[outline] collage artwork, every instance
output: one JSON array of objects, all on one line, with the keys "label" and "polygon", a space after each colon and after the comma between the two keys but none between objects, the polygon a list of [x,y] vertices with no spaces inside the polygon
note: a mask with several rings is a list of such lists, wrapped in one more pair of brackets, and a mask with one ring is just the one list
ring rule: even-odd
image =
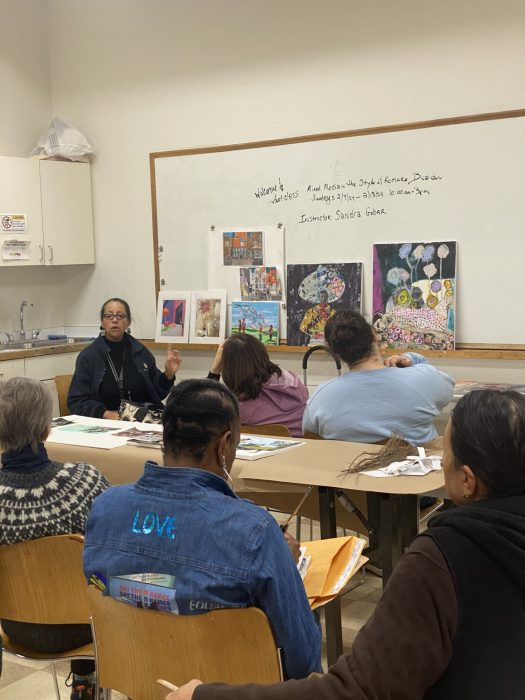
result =
[{"label": "collage artwork", "polygon": [[380,348],[418,350],[453,350],[455,346],[456,255],[456,242],[375,244],[373,252],[373,325],[377,335]]},{"label": "collage artwork", "polygon": [[279,345],[279,318],[280,304],[276,302],[264,302],[232,301],[231,318],[231,333],[246,333],[254,336],[267,345]]},{"label": "collage artwork", "polygon": [[[156,340],[201,343],[219,343],[224,340],[227,316],[229,333],[242,333],[252,335],[266,345],[279,346],[282,314],[286,309],[286,343],[291,346],[311,346],[325,343],[325,323],[341,309],[362,312],[363,262],[349,262],[314,264],[292,264],[286,266],[286,294],[280,269],[275,266],[264,266],[264,233],[259,230],[230,231],[220,232],[224,269],[237,268],[228,292],[224,289],[184,292],[163,292],[159,294]],[[455,345],[456,277],[456,241],[445,242],[379,243],[373,245],[373,268],[372,323],[380,349],[431,350],[453,350]],[[232,301],[229,315],[226,301],[227,295],[239,294],[240,300]]]},{"label": "collage artwork", "polygon": [[362,263],[335,263],[315,265],[287,265],[287,345],[315,345],[324,343],[324,328],[327,321],[339,309],[361,310],[362,284]]}]

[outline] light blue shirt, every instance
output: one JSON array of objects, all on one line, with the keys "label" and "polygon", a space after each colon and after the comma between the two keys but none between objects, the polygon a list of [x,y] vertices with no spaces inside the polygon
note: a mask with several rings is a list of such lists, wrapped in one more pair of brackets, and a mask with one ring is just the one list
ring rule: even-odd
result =
[{"label": "light blue shirt", "polygon": [[377,442],[394,434],[399,434],[412,444],[422,444],[438,436],[433,420],[452,399],[454,383],[453,378],[430,365],[424,357],[416,353],[403,353],[412,360],[412,366],[400,368],[394,367],[364,371],[351,371],[321,385],[308,402],[303,419],[303,430],[316,433],[324,438],[368,443]]}]

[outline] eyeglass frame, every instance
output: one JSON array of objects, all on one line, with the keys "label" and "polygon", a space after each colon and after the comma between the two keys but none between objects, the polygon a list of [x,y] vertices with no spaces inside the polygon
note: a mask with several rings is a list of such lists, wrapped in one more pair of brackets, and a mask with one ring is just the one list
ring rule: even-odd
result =
[{"label": "eyeglass frame", "polygon": [[130,317],[126,314],[123,314],[119,312],[115,313],[110,312],[106,312],[102,314],[102,319],[105,320],[111,321],[116,318],[119,322],[123,320],[126,320]]}]

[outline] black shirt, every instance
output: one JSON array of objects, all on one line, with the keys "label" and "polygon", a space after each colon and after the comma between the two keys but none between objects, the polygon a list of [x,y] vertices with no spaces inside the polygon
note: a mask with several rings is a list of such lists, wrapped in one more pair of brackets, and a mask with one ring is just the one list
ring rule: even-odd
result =
[{"label": "black shirt", "polygon": [[[149,397],[146,385],[134,363],[132,358],[131,345],[128,338],[125,334],[123,340],[116,343],[106,338],[104,340],[110,349],[109,355],[106,359],[106,369],[100,387],[100,396],[107,410],[117,411],[122,398],[140,403],[147,402]],[[111,368],[108,358],[110,358],[118,378],[123,369],[123,389],[121,394],[118,383]]]}]

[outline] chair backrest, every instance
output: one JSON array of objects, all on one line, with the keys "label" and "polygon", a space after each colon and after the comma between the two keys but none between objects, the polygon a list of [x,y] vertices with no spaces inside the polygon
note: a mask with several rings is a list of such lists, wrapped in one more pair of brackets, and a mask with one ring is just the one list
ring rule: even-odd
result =
[{"label": "chair backrest", "polygon": [[82,535],[61,535],[31,540],[17,544],[0,546],[0,619],[5,619],[42,624],[89,624],[89,609],[87,597],[87,585],[83,573],[82,561],[83,539]]},{"label": "chair backrest", "polygon": [[286,437],[290,437],[291,434],[287,426],[280,424],[263,424],[261,425],[241,425],[241,433],[265,435]]},{"label": "chair backrest", "polygon": [[155,700],[159,697],[154,680],[162,678],[180,686],[194,677],[206,682],[245,683],[270,683],[282,680],[280,657],[266,615],[258,608],[222,609],[194,615],[180,615],[137,608],[104,595],[90,585],[88,593],[92,614],[91,618],[97,665],[98,681],[101,687],[113,689],[138,700]]},{"label": "chair backrest", "polygon": [[324,438],[321,436],[319,434],[308,431],[304,431],[304,438],[311,439],[323,440]]},{"label": "chair backrest", "polygon": [[54,379],[57,391],[59,404],[59,408],[60,416],[69,415],[70,412],[67,405],[67,398],[69,391],[73,375],[57,375]]}]

